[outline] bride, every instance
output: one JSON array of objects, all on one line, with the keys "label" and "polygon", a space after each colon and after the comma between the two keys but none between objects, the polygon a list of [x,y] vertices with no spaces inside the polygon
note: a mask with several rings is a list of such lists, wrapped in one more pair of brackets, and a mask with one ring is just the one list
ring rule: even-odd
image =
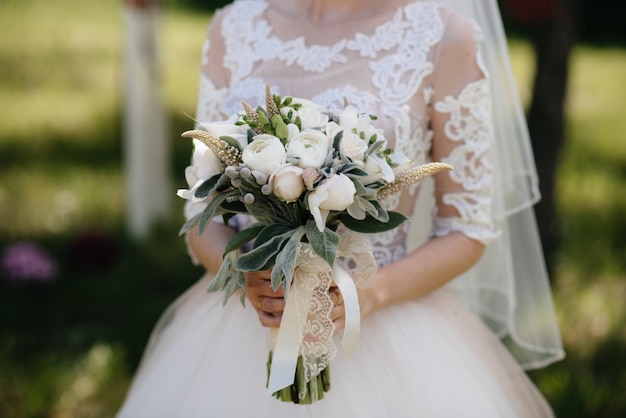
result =
[{"label": "bride", "polygon": [[[359,345],[350,360],[340,352],[331,364],[332,388],[322,400],[306,406],[278,401],[266,393],[267,327],[278,327],[284,307],[283,291],[272,292],[266,272],[247,275],[246,308],[233,297],[222,307],[222,295],[205,291],[221,263],[225,243],[250,220],[242,217],[227,226],[213,221],[201,235],[194,229],[186,237],[192,260],[205,266],[208,273],[170,306],[156,326],[119,417],[550,417],[553,411],[523,371],[544,366],[563,357],[532,210],[538,198],[537,179],[522,114],[508,66],[506,45],[495,0],[237,0],[214,14],[203,52],[197,120],[216,121],[239,110],[242,99],[254,106],[263,103],[266,82],[275,94],[306,98],[330,108],[341,108],[345,98],[360,111],[378,115],[377,127],[383,129],[390,146],[410,157],[417,165],[436,160],[449,163],[456,170],[436,175],[433,180],[389,198],[384,204],[411,217],[411,222],[390,232],[368,236],[379,268],[373,287],[358,291],[362,319]],[[332,319],[339,330],[344,326],[344,312],[340,294],[334,289]],[[204,208],[187,203],[187,219]]]}]

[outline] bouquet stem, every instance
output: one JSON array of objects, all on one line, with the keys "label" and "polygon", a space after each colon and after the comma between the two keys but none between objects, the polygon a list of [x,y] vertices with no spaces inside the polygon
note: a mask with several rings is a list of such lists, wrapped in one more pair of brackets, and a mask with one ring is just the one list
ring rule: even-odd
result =
[{"label": "bouquet stem", "polygon": [[[294,382],[291,386],[286,387],[274,393],[273,396],[284,402],[291,402],[297,404],[307,405],[317,401],[323,399],[324,393],[330,391],[330,371],[328,366],[320,373],[307,382],[302,356],[299,355],[296,367],[296,372]],[[268,376],[266,386],[269,384],[269,375],[272,363],[273,351],[269,351],[267,366],[267,372]]]}]

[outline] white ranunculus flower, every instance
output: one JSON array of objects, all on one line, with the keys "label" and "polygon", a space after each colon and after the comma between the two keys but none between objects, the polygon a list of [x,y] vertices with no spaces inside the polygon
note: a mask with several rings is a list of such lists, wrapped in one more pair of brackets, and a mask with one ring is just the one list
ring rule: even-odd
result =
[{"label": "white ranunculus flower", "polygon": [[266,134],[261,134],[254,137],[252,142],[245,147],[242,156],[243,162],[248,165],[251,170],[255,170],[268,175],[278,166],[285,163],[287,155],[281,140],[274,136]]},{"label": "white ranunculus flower", "polygon": [[309,209],[316,223],[317,228],[322,232],[324,231],[327,219],[330,211],[343,211],[353,203],[356,189],[350,178],[342,174],[336,174],[323,181],[309,194],[308,199]]},{"label": "white ranunculus flower", "polygon": [[297,166],[290,164],[284,164],[274,170],[274,171],[270,177],[269,184],[272,188],[274,194],[279,198],[287,202],[291,202],[296,201],[305,189],[302,176],[303,169]]},{"label": "white ranunculus flower", "polygon": [[309,129],[302,131],[291,139],[286,146],[287,156],[298,160],[297,165],[302,168],[309,168],[307,167],[319,168],[323,166],[329,151],[330,143],[329,139],[325,134],[318,130]]}]

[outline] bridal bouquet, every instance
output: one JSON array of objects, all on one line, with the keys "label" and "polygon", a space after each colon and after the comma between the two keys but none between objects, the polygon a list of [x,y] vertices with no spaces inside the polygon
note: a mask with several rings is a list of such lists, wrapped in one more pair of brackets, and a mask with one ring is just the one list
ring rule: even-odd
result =
[{"label": "bridal bouquet", "polygon": [[434,163],[414,167],[406,157],[388,148],[383,132],[373,125],[374,116],[357,112],[356,108],[347,104],[343,110],[335,112],[303,99],[273,95],[267,87],[265,105],[254,109],[243,101],[241,111],[224,122],[207,124],[200,130],[187,131],[181,136],[194,139],[193,164],[185,170],[190,189],[179,190],[178,194],[200,209],[182,228],[181,234],[198,224],[200,234],[214,217],[221,216],[225,224],[236,214],[251,215],[256,222],[237,233],[227,245],[222,266],[210,285],[209,291],[224,290],[226,300],[238,291],[244,303],[245,272],[271,270],[271,284],[275,291],[283,286],[286,304],[279,329],[273,332],[273,345],[268,362],[268,391],[283,401],[310,403],[320,399],[330,386],[328,366],[336,351],[332,338],[334,327],[330,318],[331,303],[328,293],[330,287],[337,284],[344,300],[346,316],[343,346],[351,351],[358,337],[359,313],[355,287],[370,286],[376,272],[376,264],[367,241],[359,234],[338,234],[338,226],[359,233],[379,233],[395,228],[407,219],[403,214],[386,210],[380,202],[386,195],[396,193],[434,173],[452,168],[446,164]]}]

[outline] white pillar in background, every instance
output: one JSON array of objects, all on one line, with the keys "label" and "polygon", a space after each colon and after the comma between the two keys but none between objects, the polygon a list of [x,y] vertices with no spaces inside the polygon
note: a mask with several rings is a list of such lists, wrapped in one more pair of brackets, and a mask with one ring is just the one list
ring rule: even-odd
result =
[{"label": "white pillar in background", "polygon": [[126,25],[124,107],[123,123],[125,170],[127,189],[127,223],[130,234],[138,239],[146,236],[155,222],[167,218],[170,212],[169,202],[173,192],[170,183],[168,139],[168,125],[161,92],[161,78],[157,39],[158,13],[158,5],[153,1],[126,1],[124,8]]}]

